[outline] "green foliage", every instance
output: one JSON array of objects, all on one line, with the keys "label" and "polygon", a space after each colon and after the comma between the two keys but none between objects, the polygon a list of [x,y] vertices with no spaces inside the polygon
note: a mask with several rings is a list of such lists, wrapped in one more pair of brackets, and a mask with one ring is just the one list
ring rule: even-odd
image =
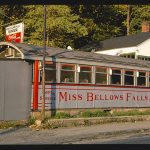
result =
[{"label": "green foliage", "polygon": [[112,115],[110,112],[111,111],[99,110],[93,111],[87,110],[85,111],[80,111],[79,113],[72,115],[68,114],[70,113],[60,112],[56,113],[55,117],[53,117],[57,119],[68,118],[80,118],[95,117],[104,117],[109,116],[107,117],[111,116],[109,117],[114,116],[128,116],[143,115],[150,115],[150,111],[141,111],[137,110],[121,111],[114,111]]},{"label": "green foliage", "polygon": [[89,110],[82,112],[80,112],[79,116],[82,117],[92,117],[93,113]]},{"label": "green foliage", "polygon": [[98,111],[93,112],[93,116],[95,117],[106,116],[110,116],[110,112],[106,111],[102,111],[96,110]]},{"label": "green foliage", "polygon": [[[80,23],[79,19],[80,19],[78,15],[74,14],[71,13],[71,9],[69,6],[61,5],[48,5],[47,7],[46,20],[46,29],[47,45],[49,46],[66,48],[69,45],[73,46],[73,40],[81,36],[87,35],[87,31],[85,27]],[[43,36],[43,29],[44,21],[42,13],[43,15],[43,6],[39,6],[37,5],[35,6],[27,6],[28,12],[26,15],[25,19],[25,23],[27,27],[26,30],[26,36],[25,41],[34,44],[38,45],[42,45],[43,41],[42,42]]]},{"label": "green foliage", "polygon": [[[114,5],[84,5],[80,6],[75,6],[74,8],[74,12],[80,15],[80,17],[85,26],[87,27],[88,31],[88,36],[89,38],[86,37],[81,40],[85,41],[83,43],[87,42],[88,43],[94,41],[99,41],[107,39],[113,37],[124,35],[126,31],[125,28],[126,28],[123,23],[123,22],[126,18],[126,14],[122,13],[121,8]],[[82,42],[80,41],[79,41],[80,43]],[[76,45],[78,45],[77,43]]]},{"label": "green foliage", "polygon": [[150,111],[145,111],[141,112],[143,111],[133,110],[129,110],[131,111],[122,111],[116,112],[118,111],[113,112],[113,116],[129,116],[142,115],[150,115]]},{"label": "green foliage", "polygon": [[32,125],[35,124],[36,118],[31,116],[28,118],[28,125]]},{"label": "green foliage", "polygon": [[[46,8],[47,9],[46,16],[46,42],[47,46],[65,48],[69,45],[77,50],[83,46],[89,43],[103,40],[115,37],[126,35],[127,31],[127,5],[74,5],[70,6],[64,5],[47,5]],[[5,29],[7,26],[22,22],[23,21],[25,25],[25,33],[24,42],[42,46],[43,44],[44,15],[44,10],[42,5],[2,5],[0,8],[0,40],[5,42]],[[131,5],[130,26],[130,33],[134,34],[141,31],[141,25],[143,20],[148,21],[150,20],[150,5]]]},{"label": "green foliage", "polygon": [[56,119],[67,118],[71,118],[71,115],[68,113],[63,112],[59,112],[57,113],[56,113],[55,117]]},{"label": "green foliage", "polygon": [[91,124],[89,120],[84,120],[84,125],[86,126],[90,126]]},{"label": "green foliage", "polygon": [[24,6],[22,5],[4,5],[0,6],[0,39],[1,41],[5,41],[5,28],[8,26],[10,26],[24,21],[24,15],[26,14],[26,10]]},{"label": "green foliage", "polygon": [[108,116],[111,114],[109,112],[103,111],[98,110],[93,112],[89,110],[82,112],[80,112],[78,116],[83,117],[97,117]]},{"label": "green foliage", "polygon": [[13,128],[25,127],[26,125],[26,123],[21,121],[0,121],[0,129],[4,129]]},{"label": "green foliage", "polygon": [[131,29],[130,33],[133,34],[140,32],[141,32],[141,27],[142,21],[149,21],[150,19],[150,14],[149,16],[150,12],[150,5],[132,5],[131,19],[130,24],[130,29]]}]

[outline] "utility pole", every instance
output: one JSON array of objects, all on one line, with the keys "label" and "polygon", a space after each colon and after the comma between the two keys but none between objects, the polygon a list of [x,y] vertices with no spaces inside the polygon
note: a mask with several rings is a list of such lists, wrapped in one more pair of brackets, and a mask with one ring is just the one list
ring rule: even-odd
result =
[{"label": "utility pole", "polygon": [[46,5],[44,5],[44,21],[43,36],[43,63],[42,67],[43,65],[42,72],[42,109],[41,113],[42,115],[42,119],[46,118],[45,117],[45,60],[46,46]]}]

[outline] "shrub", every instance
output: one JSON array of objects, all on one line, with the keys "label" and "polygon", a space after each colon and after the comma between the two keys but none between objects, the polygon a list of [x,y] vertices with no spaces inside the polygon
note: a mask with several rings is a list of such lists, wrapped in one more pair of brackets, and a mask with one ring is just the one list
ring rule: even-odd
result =
[{"label": "shrub", "polygon": [[54,118],[58,119],[65,118],[71,118],[71,115],[68,113],[63,112],[60,112],[56,113],[56,114]]},{"label": "shrub", "polygon": [[32,125],[35,124],[36,118],[31,116],[30,116],[28,120],[28,125]]},{"label": "shrub", "polygon": [[92,117],[92,112],[90,110],[86,110],[88,111],[80,112],[79,115],[81,117]]},{"label": "shrub", "polygon": [[93,117],[98,117],[105,116],[109,116],[111,114],[107,111],[102,111],[96,110],[98,111],[93,112]]}]

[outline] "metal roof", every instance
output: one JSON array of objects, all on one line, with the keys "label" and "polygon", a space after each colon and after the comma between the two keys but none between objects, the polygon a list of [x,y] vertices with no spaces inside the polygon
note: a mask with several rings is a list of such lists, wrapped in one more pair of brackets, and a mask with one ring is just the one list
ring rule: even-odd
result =
[{"label": "metal roof", "polygon": [[[91,61],[96,62],[111,63],[118,64],[135,66],[142,67],[150,67],[150,61],[138,60],[129,58],[125,58],[118,56],[104,55],[106,54],[100,54],[89,52],[78,51],[63,49],[59,48],[47,47],[46,52],[46,57],[61,58],[78,60]],[[43,47],[36,46],[34,45],[22,43],[16,43],[0,42],[0,46],[9,46],[19,50],[23,53],[24,57],[21,59],[29,59],[33,58],[34,59],[38,59],[40,56],[42,59],[43,53]]]},{"label": "metal roof", "polygon": [[112,49],[122,48],[129,47],[134,47],[140,44],[148,39],[150,39],[150,32],[143,32],[133,35],[124,36],[113,38],[98,42],[94,42],[86,45],[81,48],[80,50],[88,51],[89,52],[93,50],[98,51],[100,51]]}]

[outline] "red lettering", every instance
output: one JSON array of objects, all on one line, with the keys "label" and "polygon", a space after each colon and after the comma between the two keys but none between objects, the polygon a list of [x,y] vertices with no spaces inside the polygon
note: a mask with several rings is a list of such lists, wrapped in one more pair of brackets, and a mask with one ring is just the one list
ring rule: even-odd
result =
[{"label": "red lettering", "polygon": [[100,100],[104,100],[105,99],[101,96],[103,95],[100,95]]},{"label": "red lettering", "polygon": [[123,95],[120,95],[120,100],[123,100]]},{"label": "red lettering", "polygon": [[75,94],[73,94],[72,97],[73,99],[71,100],[76,100],[77,99],[77,95]]},{"label": "red lettering", "polygon": [[95,95],[94,98],[94,100],[99,100],[99,95]]},{"label": "red lettering", "polygon": [[82,95],[80,94],[78,94],[78,100],[82,100]]},{"label": "red lettering", "polygon": [[93,93],[87,93],[87,101],[93,101]]},{"label": "red lettering", "polygon": [[105,95],[105,100],[109,100],[107,97],[107,95]]},{"label": "red lettering", "polygon": [[118,100],[119,99],[119,95],[114,95],[114,100]]},{"label": "red lettering", "polygon": [[149,97],[145,96],[145,100],[148,100],[148,98]]},{"label": "red lettering", "polygon": [[67,92],[64,93],[64,94],[61,92],[59,92],[59,101],[63,100],[67,101]]},{"label": "red lettering", "polygon": [[131,93],[127,93],[127,97],[126,101],[128,101],[131,96]]},{"label": "red lettering", "polygon": [[69,94],[69,100],[71,100],[71,94]]},{"label": "red lettering", "polygon": [[110,100],[113,100],[114,98],[114,96],[112,95],[110,95]]}]

